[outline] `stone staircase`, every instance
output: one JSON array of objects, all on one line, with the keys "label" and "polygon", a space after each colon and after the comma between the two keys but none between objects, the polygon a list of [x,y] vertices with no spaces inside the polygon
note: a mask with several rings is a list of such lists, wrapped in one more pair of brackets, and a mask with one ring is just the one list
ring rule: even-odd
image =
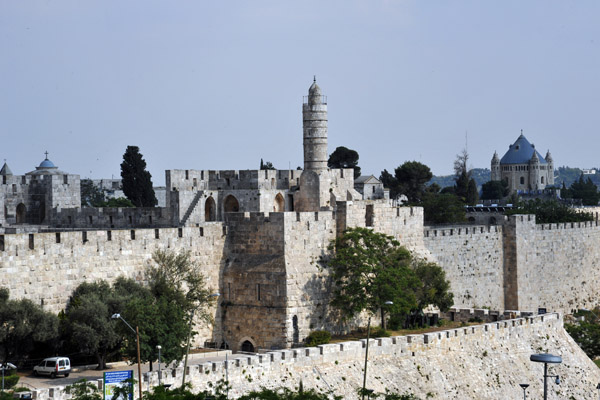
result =
[{"label": "stone staircase", "polygon": [[179,224],[181,226],[185,226],[185,224],[194,210],[200,200],[201,197],[203,192],[199,191],[200,192],[197,192],[184,215]]}]

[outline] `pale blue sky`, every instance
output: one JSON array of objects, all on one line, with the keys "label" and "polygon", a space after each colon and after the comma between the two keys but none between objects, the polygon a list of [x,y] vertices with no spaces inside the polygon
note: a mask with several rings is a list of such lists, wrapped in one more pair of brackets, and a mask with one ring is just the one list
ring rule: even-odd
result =
[{"label": "pale blue sky", "polygon": [[549,148],[557,166],[598,167],[597,157],[600,98],[600,1],[349,1],[162,1],[0,0],[0,160],[5,158],[15,174],[24,174],[42,161],[46,149],[60,169],[86,177],[117,177],[126,145],[139,145],[156,184],[164,184],[164,169],[257,169],[261,158],[272,161],[279,168],[302,166],[302,128],[301,103],[315,73],[329,104],[329,153],[342,144],[358,151],[363,172],[377,175],[385,168],[391,171],[406,160],[421,160],[438,175],[451,173],[454,157],[464,147],[466,131],[472,167],[487,167],[495,149],[501,157],[522,130],[543,155]]}]

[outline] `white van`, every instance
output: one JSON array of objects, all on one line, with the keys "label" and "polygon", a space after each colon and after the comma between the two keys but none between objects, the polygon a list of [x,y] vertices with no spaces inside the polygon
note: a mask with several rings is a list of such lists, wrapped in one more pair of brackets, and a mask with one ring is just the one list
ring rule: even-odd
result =
[{"label": "white van", "polygon": [[58,375],[63,375],[66,377],[68,377],[71,370],[70,362],[69,358],[65,357],[52,357],[44,359],[41,363],[34,367],[33,371],[35,376],[42,375],[48,375],[52,378],[54,378]]}]

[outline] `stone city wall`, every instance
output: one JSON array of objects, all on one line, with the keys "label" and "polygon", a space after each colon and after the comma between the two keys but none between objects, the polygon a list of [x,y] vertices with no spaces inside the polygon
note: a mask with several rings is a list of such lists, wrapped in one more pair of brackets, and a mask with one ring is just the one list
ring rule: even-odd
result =
[{"label": "stone city wall", "polygon": [[[563,363],[549,367],[549,373],[560,375],[561,385],[549,382],[549,399],[594,399],[597,395],[596,386],[600,378],[600,371],[573,341],[563,328],[562,318],[557,314],[548,314],[416,335],[371,339],[369,343],[369,358],[367,388],[380,392],[391,391],[401,393],[413,393],[420,398],[474,400],[521,398],[523,394],[520,383],[529,383],[528,397],[540,398],[543,391],[543,365],[529,361],[530,354],[546,352],[562,357]],[[188,366],[186,372],[194,392],[213,391],[215,386],[227,376],[231,385],[229,396],[233,398],[263,387],[271,388],[284,387],[296,390],[302,381],[304,388],[314,388],[325,391],[331,390],[347,399],[357,399],[356,390],[362,386],[366,340],[268,352],[263,354],[239,356],[228,361],[208,362]],[[61,400],[69,398],[62,387],[35,391],[35,400]],[[180,385],[184,370],[180,367],[161,371],[162,384]],[[158,371],[143,374],[144,391],[158,384]]]},{"label": "stone city wall", "polygon": [[71,230],[76,229],[86,230],[101,229],[118,229],[171,227],[174,225],[171,217],[171,211],[167,208],[153,207],[121,207],[109,208],[81,207],[79,208],[55,209],[51,212],[53,224],[52,231],[67,229]]},{"label": "stone city wall", "polygon": [[[37,304],[42,304],[45,309],[57,313],[63,309],[71,293],[81,283],[101,280],[114,281],[118,276],[123,276],[144,282],[143,272],[150,262],[153,252],[157,250],[190,251],[193,261],[197,263],[206,277],[208,287],[215,291],[219,290],[219,272],[222,268],[225,239],[222,223],[205,223],[202,227],[119,230],[109,230],[0,235],[0,287],[8,288],[12,299],[26,298]],[[198,327],[202,330],[196,342],[211,341],[211,331],[206,327]]]},{"label": "stone city wall", "polygon": [[486,307],[499,310],[505,309],[504,293],[503,250],[503,226],[463,226],[450,227],[427,227],[423,235],[424,244],[431,255],[431,260],[436,262],[446,271],[446,278],[451,282],[451,290],[454,294],[454,304],[458,307],[472,307],[477,308]]},{"label": "stone city wall", "polygon": [[519,230],[516,241],[518,273],[518,292],[519,308],[534,310],[545,308],[549,311],[559,311],[567,313],[579,308],[592,308],[599,305],[598,292],[600,285],[600,227],[598,221],[574,223],[546,224],[535,225],[535,216],[516,216],[511,217]]}]

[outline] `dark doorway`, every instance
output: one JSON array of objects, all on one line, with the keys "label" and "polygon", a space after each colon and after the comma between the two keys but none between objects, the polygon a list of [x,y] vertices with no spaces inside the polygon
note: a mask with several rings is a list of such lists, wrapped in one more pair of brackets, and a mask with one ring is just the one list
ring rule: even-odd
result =
[{"label": "dark doorway", "polygon": [[238,200],[233,196],[232,195],[228,195],[225,200],[224,205],[224,211],[227,212],[239,212],[239,208],[240,209]]},{"label": "dark doorway", "polygon": [[25,204],[21,203],[17,206],[16,211],[16,222],[17,224],[21,224],[25,223],[26,219],[26,209]]},{"label": "dark doorway", "polygon": [[206,200],[205,205],[205,221],[215,221],[216,219],[216,207],[214,199],[213,200],[212,196]]},{"label": "dark doorway", "polygon": [[244,352],[254,353],[255,351],[254,345],[249,341],[247,340],[243,342],[241,347],[241,351]]}]

